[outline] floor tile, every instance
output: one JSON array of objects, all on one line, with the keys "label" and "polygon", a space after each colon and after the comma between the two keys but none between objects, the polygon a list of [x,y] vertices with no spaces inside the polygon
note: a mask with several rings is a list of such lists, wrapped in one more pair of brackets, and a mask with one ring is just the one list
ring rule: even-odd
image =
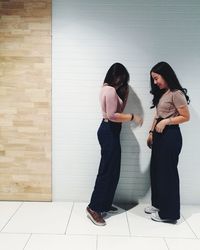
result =
[{"label": "floor tile", "polygon": [[200,250],[200,240],[196,239],[166,239],[167,244],[170,250]]},{"label": "floor tile", "polygon": [[98,245],[97,250],[108,250],[112,249],[119,250],[125,249],[126,250],[134,250],[132,249],[139,250],[168,250],[167,246],[164,240],[160,238],[155,238],[135,237],[113,237],[103,236],[99,236],[98,239]]},{"label": "floor tile", "polygon": [[177,224],[161,223],[152,221],[149,217],[151,216],[144,213],[145,204],[141,204],[127,212],[131,233],[132,236],[140,236],[155,237],[184,238],[196,238],[194,234],[188,225],[184,220],[181,216],[181,218],[178,222]]},{"label": "floor tile", "polygon": [[108,217],[105,218],[107,225],[105,226],[97,226],[95,225],[87,218],[85,210],[87,205],[87,203],[75,203],[74,207],[70,221],[67,232],[67,234],[76,234],[97,235],[97,234],[104,235],[129,235],[129,231],[126,216],[126,214],[124,210],[120,209],[118,214]]},{"label": "floor tile", "polygon": [[96,250],[96,237],[94,236],[76,236],[56,235],[32,235],[25,249],[23,250],[81,250]]},{"label": "floor tile", "polygon": [[12,216],[22,203],[20,202],[7,202],[1,201],[0,204],[0,232]]},{"label": "floor tile", "polygon": [[5,250],[23,250],[25,245],[28,240],[30,236],[31,235],[25,234],[10,234],[0,233],[0,249]]},{"label": "floor tile", "polygon": [[66,229],[70,214],[73,203],[69,202],[25,202],[20,208],[7,225],[3,230],[3,232],[18,233],[47,233],[64,234]]},{"label": "floor tile", "polygon": [[200,237],[200,206],[182,206],[182,214],[184,218],[187,222],[191,228],[192,230],[199,239]]}]

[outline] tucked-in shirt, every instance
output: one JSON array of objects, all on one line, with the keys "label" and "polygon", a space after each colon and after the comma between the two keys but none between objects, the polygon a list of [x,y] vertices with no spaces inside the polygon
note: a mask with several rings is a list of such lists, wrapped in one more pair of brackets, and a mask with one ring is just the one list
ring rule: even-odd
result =
[{"label": "tucked-in shirt", "polygon": [[161,97],[157,106],[157,118],[159,117],[166,118],[171,117],[175,117],[179,115],[178,109],[188,104],[185,96],[183,92],[180,90],[176,90],[174,91],[167,91],[167,92],[162,95],[164,96]]},{"label": "tucked-in shirt", "polygon": [[100,101],[102,113],[103,118],[111,120],[115,120],[116,118],[115,114],[123,112],[125,104],[123,102],[117,94],[116,90],[114,87],[105,85],[107,86],[103,86],[100,92]]}]

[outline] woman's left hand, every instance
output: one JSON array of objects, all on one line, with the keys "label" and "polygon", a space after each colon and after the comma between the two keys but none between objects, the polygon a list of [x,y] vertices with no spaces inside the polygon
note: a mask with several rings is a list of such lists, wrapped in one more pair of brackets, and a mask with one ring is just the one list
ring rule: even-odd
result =
[{"label": "woman's left hand", "polygon": [[158,123],[155,128],[155,129],[158,133],[162,133],[164,129],[166,126],[167,124],[168,126],[168,119],[164,119]]}]

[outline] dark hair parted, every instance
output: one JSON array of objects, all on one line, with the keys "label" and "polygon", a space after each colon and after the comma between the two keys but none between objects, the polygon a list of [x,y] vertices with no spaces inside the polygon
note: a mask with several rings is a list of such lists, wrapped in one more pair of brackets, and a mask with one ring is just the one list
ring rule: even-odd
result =
[{"label": "dark hair parted", "polygon": [[151,90],[150,92],[153,96],[153,101],[152,99],[153,106],[150,108],[154,108],[158,104],[161,97],[165,92],[167,90],[160,89],[155,83],[154,85],[154,80],[151,74],[153,72],[158,74],[162,76],[162,77],[166,82],[168,86],[168,88],[172,91],[177,90],[181,90],[184,94],[186,98],[188,105],[190,101],[188,94],[187,96],[187,89],[183,88],[180,83],[174,71],[170,65],[168,63],[164,62],[159,62],[151,69],[150,74]]},{"label": "dark hair parted", "polygon": [[125,101],[128,95],[128,90],[129,74],[125,66],[120,63],[114,63],[109,69],[105,77],[104,81],[104,85],[105,83],[115,88],[118,95],[122,100],[123,101]]}]

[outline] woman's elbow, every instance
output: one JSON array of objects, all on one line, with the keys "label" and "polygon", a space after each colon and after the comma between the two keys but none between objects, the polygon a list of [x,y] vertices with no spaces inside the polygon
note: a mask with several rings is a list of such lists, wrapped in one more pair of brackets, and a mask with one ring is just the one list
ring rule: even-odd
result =
[{"label": "woman's elbow", "polygon": [[184,118],[185,122],[191,121],[190,120],[190,114],[189,114],[184,117],[185,119]]},{"label": "woman's elbow", "polygon": [[115,122],[117,119],[117,117],[115,113],[114,114],[112,113],[108,114],[107,113],[107,118],[111,121]]}]

